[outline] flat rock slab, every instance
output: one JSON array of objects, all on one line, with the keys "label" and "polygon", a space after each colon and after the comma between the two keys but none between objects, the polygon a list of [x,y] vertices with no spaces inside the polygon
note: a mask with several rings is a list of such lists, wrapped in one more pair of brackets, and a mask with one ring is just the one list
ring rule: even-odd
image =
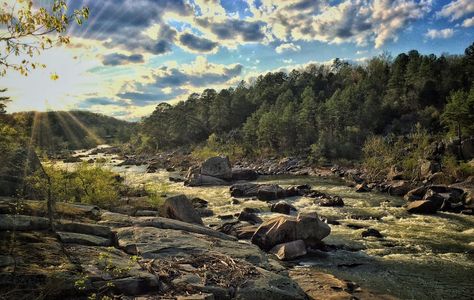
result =
[{"label": "flat rock slab", "polygon": [[362,289],[356,284],[350,281],[342,280],[330,274],[325,273],[309,268],[295,268],[289,272],[290,276],[304,291],[308,295],[310,299],[321,299],[342,300],[353,299],[376,300],[395,300],[396,298],[389,295],[377,294],[370,291],[366,291]]},{"label": "flat rock slab", "polygon": [[56,230],[60,231],[77,233],[93,235],[102,237],[107,238],[112,238],[113,234],[109,226],[101,225],[86,223],[68,222],[60,221],[56,226]]},{"label": "flat rock slab", "polygon": [[75,244],[93,246],[110,246],[112,245],[112,241],[110,238],[106,238],[98,236],[78,233],[68,232],[57,232],[58,235],[61,241],[62,242],[66,244]]},{"label": "flat rock slab", "polygon": [[47,218],[32,216],[24,215],[4,214],[0,214],[0,231],[9,231],[13,230],[22,231],[43,230],[48,229],[49,225],[49,221]]},{"label": "flat rock slab", "polygon": [[158,290],[159,282],[158,278],[154,275],[142,270],[141,266],[132,257],[117,249],[109,247],[95,247],[79,245],[66,245],[65,249],[72,261],[81,267],[84,276],[88,279],[84,286],[84,290],[95,290],[107,287],[113,291],[129,295],[138,295]]},{"label": "flat rock slab", "polygon": [[107,212],[102,215],[102,220],[98,223],[116,228],[133,226],[140,227],[153,227],[163,229],[170,229],[196,233],[218,238],[224,240],[236,240],[236,238],[214,230],[203,226],[188,223],[177,220],[160,217],[132,217],[121,214]]},{"label": "flat rock slab", "polygon": [[[6,299],[38,299],[43,291],[42,287],[49,282],[54,282],[56,288],[48,292],[49,299],[64,299],[63,295],[75,290],[74,289],[74,279],[73,275],[76,270],[76,266],[70,262],[68,256],[64,253],[63,248],[53,233],[44,231],[42,232],[16,232],[13,240],[13,232],[0,232],[0,253],[4,254],[0,258],[0,294],[4,296],[4,293],[9,292],[10,297]],[[15,240],[14,244],[11,243]]]},{"label": "flat rock slab", "polygon": [[119,246],[131,255],[139,255],[148,259],[158,258],[163,259],[171,257],[187,257],[212,251],[219,253],[223,253],[234,258],[244,260],[261,267],[269,267],[267,256],[258,247],[247,243],[242,243],[190,232],[168,229],[163,229],[152,227],[127,227],[117,229],[116,234]]}]

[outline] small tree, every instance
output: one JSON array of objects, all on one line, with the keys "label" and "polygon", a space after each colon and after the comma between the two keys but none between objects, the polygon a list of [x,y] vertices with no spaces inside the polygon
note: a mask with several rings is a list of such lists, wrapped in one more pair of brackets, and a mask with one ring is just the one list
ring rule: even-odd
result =
[{"label": "small tree", "polygon": [[462,139],[463,133],[467,135],[474,133],[474,86],[469,93],[460,90],[452,93],[449,98],[443,114],[442,115],[442,121],[453,131],[455,131],[459,139]]},{"label": "small tree", "polygon": [[67,5],[65,0],[52,0],[50,7],[38,7],[34,5],[32,0],[15,0],[17,1],[0,2],[1,7],[0,14],[0,27],[4,28],[0,34],[0,46],[2,53],[0,56],[0,76],[4,76],[8,69],[12,69],[26,76],[30,70],[39,67],[45,67],[45,65],[30,61],[30,59],[39,54],[44,50],[54,46],[69,43],[69,38],[65,34],[67,28],[72,22],[76,22],[80,25],[88,18],[89,12],[87,7],[69,13]]}]

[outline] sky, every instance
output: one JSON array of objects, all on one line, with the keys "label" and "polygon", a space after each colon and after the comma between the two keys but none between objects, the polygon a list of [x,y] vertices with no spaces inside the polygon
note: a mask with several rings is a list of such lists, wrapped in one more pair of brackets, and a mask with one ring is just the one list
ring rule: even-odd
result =
[{"label": "sky", "polygon": [[[361,65],[368,58],[387,52],[394,56],[415,49],[425,54],[461,54],[474,40],[474,0],[468,0],[279,0],[68,0],[70,9],[89,6],[90,18],[81,26],[70,26],[68,34],[71,38],[70,44],[45,51],[34,60],[47,64],[47,69],[35,70],[25,77],[10,70],[4,78],[0,77],[0,87],[6,88],[13,101],[8,106],[8,112],[31,110],[39,111],[80,109],[104,114],[127,120],[137,120],[152,113],[157,104],[164,101],[174,103],[186,99],[193,92],[199,93],[208,88],[221,89],[236,85],[242,80],[249,82],[261,74],[271,71],[299,69],[311,63],[326,64],[338,57]],[[52,0],[36,0],[34,4],[46,6]],[[57,74],[59,78],[53,81],[50,74]]]}]

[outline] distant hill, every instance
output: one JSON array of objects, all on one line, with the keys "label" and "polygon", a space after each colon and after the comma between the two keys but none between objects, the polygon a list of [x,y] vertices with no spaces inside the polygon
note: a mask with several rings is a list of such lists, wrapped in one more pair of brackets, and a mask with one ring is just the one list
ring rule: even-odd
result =
[{"label": "distant hill", "polygon": [[97,145],[106,143],[110,144],[128,142],[136,127],[136,123],[132,123],[116,119],[112,117],[85,111],[51,111],[49,112],[23,112],[11,114],[15,119],[26,128],[27,132],[31,133],[32,142],[42,149],[50,152],[54,152],[66,149],[73,150],[93,147]]}]

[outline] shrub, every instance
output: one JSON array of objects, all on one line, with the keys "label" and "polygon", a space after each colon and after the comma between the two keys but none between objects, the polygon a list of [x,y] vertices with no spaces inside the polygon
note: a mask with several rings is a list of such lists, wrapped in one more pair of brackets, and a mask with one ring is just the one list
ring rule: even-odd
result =
[{"label": "shrub", "polygon": [[[66,202],[73,202],[91,204],[106,208],[115,205],[119,197],[120,184],[116,178],[116,174],[98,164],[91,165],[85,162],[80,164],[72,171],[62,169],[50,163],[43,164],[45,171],[51,180],[51,193],[52,197],[55,201]],[[27,178],[27,184],[37,198],[42,199],[47,199],[48,185],[47,180],[42,172],[38,172]]]}]

